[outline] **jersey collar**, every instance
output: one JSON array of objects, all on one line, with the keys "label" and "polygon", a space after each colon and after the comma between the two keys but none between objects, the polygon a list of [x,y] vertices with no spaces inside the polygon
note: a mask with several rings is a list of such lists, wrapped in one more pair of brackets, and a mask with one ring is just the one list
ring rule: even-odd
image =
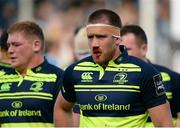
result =
[{"label": "jersey collar", "polygon": [[44,62],[37,66],[31,69],[33,72],[40,72],[43,68],[47,67],[48,63],[46,59],[44,57]]},{"label": "jersey collar", "polygon": [[128,57],[128,53],[124,45],[121,45],[120,44],[119,49],[121,52],[121,53],[114,61],[116,64],[120,64],[122,62]]}]

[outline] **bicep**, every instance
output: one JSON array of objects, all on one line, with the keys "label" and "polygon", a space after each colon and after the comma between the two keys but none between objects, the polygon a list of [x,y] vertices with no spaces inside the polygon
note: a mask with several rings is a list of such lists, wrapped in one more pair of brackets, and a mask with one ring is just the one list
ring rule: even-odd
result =
[{"label": "bicep", "polygon": [[170,109],[169,104],[168,102],[165,103],[148,109],[148,111],[149,113],[152,121],[155,126],[158,127],[156,126],[160,127],[165,126],[167,127],[168,126],[172,126],[172,118]]},{"label": "bicep", "polygon": [[72,102],[67,101],[63,96],[61,93],[62,92],[60,92],[56,100],[55,105],[55,110],[61,109],[65,111],[72,111],[72,109],[74,105],[74,103]]},{"label": "bicep", "polygon": [[61,93],[60,93],[56,101],[54,109],[54,122],[55,126],[59,127],[66,126],[66,127],[73,126],[72,112],[72,108],[74,104],[74,103],[68,101],[63,97]]}]

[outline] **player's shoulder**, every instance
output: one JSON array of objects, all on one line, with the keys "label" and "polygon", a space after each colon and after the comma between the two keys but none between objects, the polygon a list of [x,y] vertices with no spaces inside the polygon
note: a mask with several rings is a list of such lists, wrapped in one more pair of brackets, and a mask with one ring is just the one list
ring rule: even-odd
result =
[{"label": "player's shoulder", "polygon": [[180,73],[176,72],[173,70],[165,66],[157,64],[153,64],[154,67],[161,72],[163,72],[167,73],[173,77],[176,76],[180,78]]},{"label": "player's shoulder", "polygon": [[38,73],[51,74],[62,75],[63,74],[63,70],[60,68],[56,66],[51,64],[50,64],[46,59],[43,63],[32,69],[34,72]]},{"label": "player's shoulder", "polygon": [[0,74],[12,74],[16,73],[14,68],[11,67],[11,65],[3,63],[0,63]]},{"label": "player's shoulder", "polygon": [[160,71],[166,72],[170,72],[172,71],[168,68],[162,65],[156,64],[152,64],[154,67]]},{"label": "player's shoulder", "polygon": [[128,56],[128,60],[129,62],[134,64],[140,67],[143,73],[144,72],[155,73],[155,74],[160,72],[153,66],[153,65],[146,62],[136,57],[132,56]]},{"label": "player's shoulder", "polygon": [[90,66],[95,66],[96,65],[91,56],[89,56],[87,57],[82,59],[78,61],[73,63],[69,66],[68,66],[66,70],[73,70],[74,68],[83,67],[87,67],[88,68]]}]

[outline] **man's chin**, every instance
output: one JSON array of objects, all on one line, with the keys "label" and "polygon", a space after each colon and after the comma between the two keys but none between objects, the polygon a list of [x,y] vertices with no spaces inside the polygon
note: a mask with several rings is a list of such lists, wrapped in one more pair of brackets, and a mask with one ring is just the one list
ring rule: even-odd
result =
[{"label": "man's chin", "polygon": [[100,65],[104,64],[103,63],[100,59],[94,59],[95,63],[99,64]]},{"label": "man's chin", "polygon": [[19,65],[15,63],[11,63],[11,65],[13,68],[17,68],[18,66]]}]

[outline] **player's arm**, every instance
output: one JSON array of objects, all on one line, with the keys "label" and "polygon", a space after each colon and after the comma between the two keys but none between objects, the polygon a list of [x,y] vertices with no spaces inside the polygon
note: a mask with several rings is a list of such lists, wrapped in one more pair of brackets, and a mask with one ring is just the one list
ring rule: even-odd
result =
[{"label": "player's arm", "polygon": [[70,102],[69,102],[65,99],[64,98],[61,93],[60,93],[56,101],[54,109],[54,121],[55,127],[70,127],[74,126],[73,121],[72,110],[74,103]]},{"label": "player's arm", "polygon": [[74,125],[75,127],[79,127],[80,121],[80,106],[76,103],[73,108],[73,117]]},{"label": "player's arm", "polygon": [[149,113],[152,121],[155,127],[172,127],[173,125],[171,113],[170,108],[168,101],[165,103],[148,109],[148,111]]},{"label": "player's arm", "polygon": [[78,113],[73,112],[73,117],[74,127],[79,127],[80,119],[80,114]]},{"label": "player's arm", "polygon": [[162,81],[162,77],[158,71],[156,69],[152,68],[148,67],[149,72],[144,72],[144,79],[147,79],[144,81],[144,85],[142,89],[143,92],[141,93],[143,94],[142,98],[149,113],[152,121],[155,127],[173,127],[171,111],[170,110],[169,101],[168,103],[167,98],[165,94],[165,89]]}]

